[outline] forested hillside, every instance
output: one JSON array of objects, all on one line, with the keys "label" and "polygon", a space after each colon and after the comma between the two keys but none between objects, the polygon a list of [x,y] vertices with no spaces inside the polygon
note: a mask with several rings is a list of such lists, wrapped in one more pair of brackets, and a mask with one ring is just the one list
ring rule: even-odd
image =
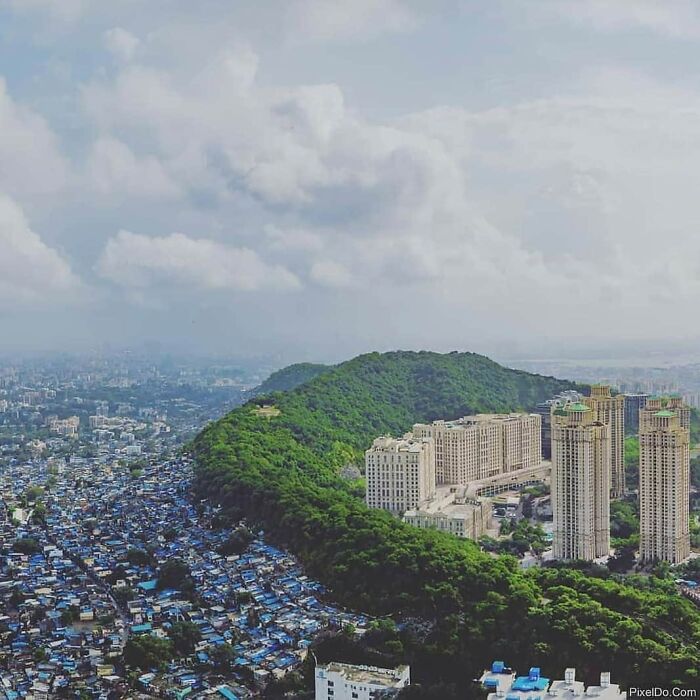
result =
[{"label": "forested hillside", "polygon": [[[222,504],[233,519],[243,515],[263,526],[270,537],[298,554],[311,573],[327,584],[338,601],[374,614],[426,619],[431,632],[414,644],[409,657],[418,678],[464,684],[496,656],[518,666],[541,665],[545,674],[561,677],[565,666],[576,666],[580,675],[593,681],[600,671],[614,668],[618,681],[644,684],[696,683],[700,643],[700,613],[687,601],[656,585],[637,582],[635,586],[555,569],[524,574],[511,557],[492,558],[474,544],[437,532],[410,528],[382,511],[370,511],[337,474],[346,463],[357,460],[376,434],[403,432],[416,422],[477,412],[526,409],[556,392],[573,387],[571,383],[510,370],[476,354],[399,353],[363,355],[329,370],[291,391],[259,398],[208,427],[195,441],[199,494]],[[256,410],[262,403],[273,404],[280,414]]]},{"label": "forested hillside", "polygon": [[310,363],[297,363],[284,368],[273,373],[254,390],[255,395],[262,395],[274,392],[283,391],[289,391],[306,382],[316,377],[320,374],[330,369],[329,365]]}]

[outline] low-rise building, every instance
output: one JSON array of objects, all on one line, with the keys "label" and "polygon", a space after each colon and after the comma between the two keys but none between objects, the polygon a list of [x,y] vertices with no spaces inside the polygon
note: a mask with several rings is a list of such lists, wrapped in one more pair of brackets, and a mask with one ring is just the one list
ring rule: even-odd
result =
[{"label": "low-rise building", "polygon": [[544,697],[561,698],[572,700],[596,698],[600,700],[625,700],[628,694],[621,692],[618,685],[611,683],[611,672],[601,672],[599,685],[591,685],[586,688],[583,682],[577,681],[575,668],[566,668],[563,680],[552,680],[542,677],[540,667],[532,667],[526,676],[518,676],[516,672],[502,661],[494,661],[489,669],[485,670],[480,679],[480,683],[488,693],[487,700],[501,700],[512,696],[520,700],[539,700]]},{"label": "low-rise building", "polygon": [[381,697],[388,698],[397,694],[403,688],[410,684],[410,667],[405,665],[390,669],[333,662],[325,665],[317,665],[315,673],[315,700],[374,700]]},{"label": "low-rise building", "polygon": [[485,534],[490,525],[492,505],[488,499],[466,499],[465,494],[465,488],[445,487],[440,487],[435,498],[422,504],[417,508],[404,512],[403,521],[415,527],[435,529],[453,534],[459,537],[477,540]]}]

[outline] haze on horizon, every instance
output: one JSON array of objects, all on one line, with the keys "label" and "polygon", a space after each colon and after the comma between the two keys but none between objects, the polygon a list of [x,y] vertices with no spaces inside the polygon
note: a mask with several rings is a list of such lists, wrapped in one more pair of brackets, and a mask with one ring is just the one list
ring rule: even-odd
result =
[{"label": "haze on horizon", "polygon": [[302,0],[231,1],[137,0],[0,0],[0,351],[88,348],[106,342],[121,346],[155,341],[180,350],[284,355],[288,359],[340,359],[362,351],[393,348],[468,349],[500,357],[639,354],[640,348],[690,351],[699,335],[692,322],[700,301],[700,88],[697,71],[700,6],[691,0],[489,0],[359,0],[349,3]]}]

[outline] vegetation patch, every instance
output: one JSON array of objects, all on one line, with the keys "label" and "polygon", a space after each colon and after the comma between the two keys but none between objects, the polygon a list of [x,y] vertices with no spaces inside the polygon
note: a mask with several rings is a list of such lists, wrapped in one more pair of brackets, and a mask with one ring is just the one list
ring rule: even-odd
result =
[{"label": "vegetation patch", "polygon": [[[517,668],[541,665],[544,675],[560,678],[566,666],[575,666],[583,678],[592,683],[601,671],[614,669],[617,682],[639,685],[697,685],[700,653],[700,611],[676,593],[672,583],[650,576],[628,580],[591,567],[520,570],[515,557],[482,552],[477,544],[439,532],[412,528],[384,512],[368,509],[350,483],[339,475],[344,464],[362,462],[362,452],[378,434],[402,434],[415,422],[528,408],[562,390],[577,388],[572,383],[506,369],[477,354],[396,353],[365,355],[328,370],[291,391],[253,400],[256,407],[272,403],[282,411],[275,421],[260,421],[249,404],[207,427],[194,442],[198,495],[220,504],[233,520],[242,517],[264,528],[269,538],[297,554],[312,575],[323,581],[340,603],[377,615],[391,616],[400,626],[410,619],[424,621],[427,632],[414,644],[402,638],[403,656],[412,661],[415,681],[466,687],[495,657],[504,659]],[[539,532],[519,532],[519,539],[538,538]],[[629,514],[619,512],[621,537]]]}]

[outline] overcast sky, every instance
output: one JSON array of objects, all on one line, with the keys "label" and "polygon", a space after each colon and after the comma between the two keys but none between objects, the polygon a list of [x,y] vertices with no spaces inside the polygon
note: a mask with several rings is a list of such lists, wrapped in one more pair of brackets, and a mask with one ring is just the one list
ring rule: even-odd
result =
[{"label": "overcast sky", "polygon": [[251,0],[0,0],[0,349],[86,349],[104,341],[122,345],[157,340],[172,349],[242,353],[280,353],[289,359],[334,359],[366,350],[395,348],[470,349],[497,354],[573,354],[630,343],[671,344],[700,337],[700,4],[693,0]]}]

